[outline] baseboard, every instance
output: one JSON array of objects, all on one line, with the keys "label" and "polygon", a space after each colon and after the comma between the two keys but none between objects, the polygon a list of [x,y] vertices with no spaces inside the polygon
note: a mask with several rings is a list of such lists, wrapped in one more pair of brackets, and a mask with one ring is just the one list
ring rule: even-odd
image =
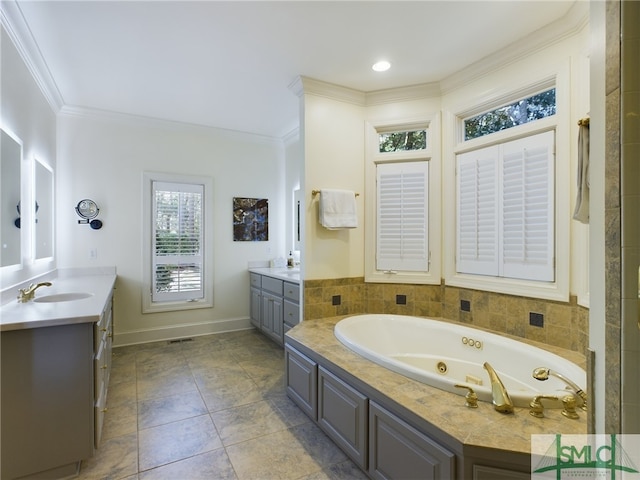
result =
[{"label": "baseboard", "polygon": [[146,343],[212,334],[249,329],[254,328],[251,324],[249,318],[240,318],[238,319],[230,319],[204,323],[184,325],[178,325],[138,331],[117,333],[114,334],[114,347]]}]

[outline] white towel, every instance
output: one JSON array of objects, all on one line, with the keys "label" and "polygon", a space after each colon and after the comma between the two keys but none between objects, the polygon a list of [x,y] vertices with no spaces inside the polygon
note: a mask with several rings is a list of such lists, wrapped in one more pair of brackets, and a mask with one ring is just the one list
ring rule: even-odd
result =
[{"label": "white towel", "polygon": [[336,229],[357,228],[357,215],[355,197],[354,191],[331,189],[323,189],[320,191],[319,212],[319,221],[324,228],[331,229]]}]

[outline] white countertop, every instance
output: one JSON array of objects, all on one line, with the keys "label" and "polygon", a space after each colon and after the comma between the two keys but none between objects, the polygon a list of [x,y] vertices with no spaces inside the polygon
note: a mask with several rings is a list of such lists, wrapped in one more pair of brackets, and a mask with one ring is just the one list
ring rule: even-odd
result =
[{"label": "white countertop", "polygon": [[260,267],[258,268],[249,268],[250,273],[251,272],[276,278],[293,283],[300,284],[300,271],[299,267],[289,268],[278,268]]},{"label": "white countertop", "polygon": [[81,292],[92,293],[90,297],[76,300],[60,302],[42,303],[31,301],[27,303],[19,303],[16,299],[4,304],[0,308],[0,331],[6,331],[35,328],[54,326],[77,323],[97,322],[115,285],[116,278],[115,274],[99,274],[62,276],[58,275],[44,280],[52,283],[51,287],[42,286],[35,291],[35,298],[56,294]]}]

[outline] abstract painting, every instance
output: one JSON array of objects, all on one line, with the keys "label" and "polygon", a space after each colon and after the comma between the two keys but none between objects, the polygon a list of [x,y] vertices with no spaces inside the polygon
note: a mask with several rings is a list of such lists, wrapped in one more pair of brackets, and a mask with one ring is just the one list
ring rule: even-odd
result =
[{"label": "abstract painting", "polygon": [[233,229],[234,241],[268,241],[268,199],[264,199],[233,197]]}]

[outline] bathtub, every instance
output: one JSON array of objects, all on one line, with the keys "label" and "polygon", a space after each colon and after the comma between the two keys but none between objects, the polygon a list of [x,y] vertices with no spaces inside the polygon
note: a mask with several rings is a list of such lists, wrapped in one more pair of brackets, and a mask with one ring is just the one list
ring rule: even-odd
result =
[{"label": "bathtub", "polygon": [[[482,367],[486,361],[495,369],[508,392],[515,406],[528,407],[534,396],[544,394],[557,396],[561,398],[571,392],[566,383],[553,376],[543,382],[532,378],[532,371],[538,367],[547,367],[569,379],[585,390],[586,386],[586,373],[582,368],[570,361],[547,351],[516,340],[462,325],[425,318],[385,314],[368,314],[348,317],[338,322],[333,332],[341,343],[354,352],[386,368],[410,378],[449,392],[466,395],[467,389],[456,388],[454,384],[464,384],[472,387],[481,401],[491,402],[492,398],[488,372]],[[563,403],[545,400],[544,405],[549,408],[561,408]]]}]

